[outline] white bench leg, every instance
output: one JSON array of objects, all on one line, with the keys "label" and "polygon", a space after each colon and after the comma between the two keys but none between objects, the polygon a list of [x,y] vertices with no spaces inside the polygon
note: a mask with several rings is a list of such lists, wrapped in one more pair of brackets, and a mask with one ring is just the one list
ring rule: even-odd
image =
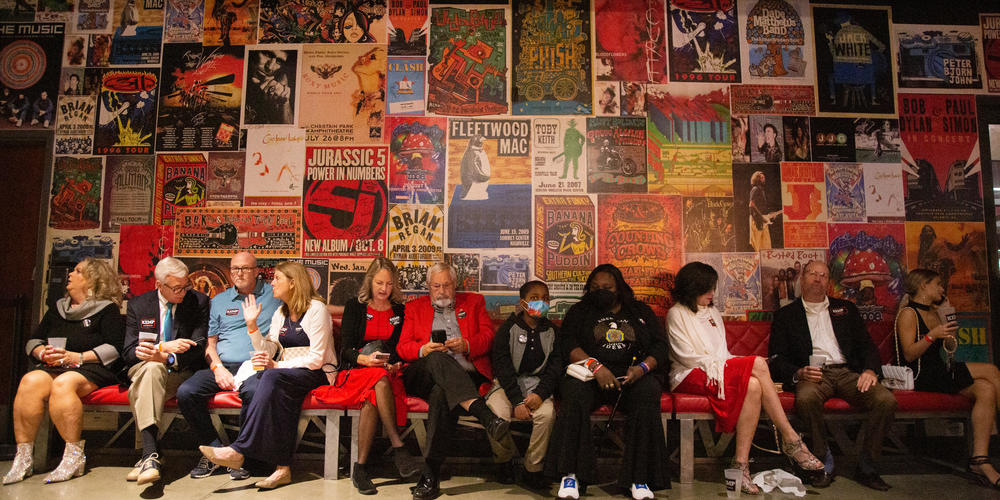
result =
[{"label": "white bench leg", "polygon": [[339,446],[340,422],[341,412],[332,411],[326,414],[325,419],[326,424],[325,429],[324,452],[324,479],[329,480],[334,480],[338,479],[339,460]]},{"label": "white bench leg", "polygon": [[693,482],[694,465],[693,446],[694,421],[690,419],[680,419],[680,483],[687,484]]}]

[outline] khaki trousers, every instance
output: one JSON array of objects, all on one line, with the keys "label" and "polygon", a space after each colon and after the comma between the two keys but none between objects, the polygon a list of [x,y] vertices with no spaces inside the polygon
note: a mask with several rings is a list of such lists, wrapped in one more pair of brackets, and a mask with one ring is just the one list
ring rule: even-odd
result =
[{"label": "khaki trousers", "polygon": [[[524,464],[525,470],[532,473],[542,470],[550,436],[555,422],[554,400],[550,397],[543,401],[540,407],[532,413],[532,420],[533,424],[528,446],[525,453]],[[502,388],[498,388],[487,398],[487,404],[496,415],[508,421],[513,420],[513,407]],[[502,463],[510,461],[517,454],[517,449],[510,434],[503,441],[498,442],[490,438],[491,446],[497,462]]]},{"label": "khaki trousers", "polygon": [[157,362],[142,361],[132,366],[128,371],[128,375],[132,382],[128,390],[129,401],[135,420],[137,430],[141,430],[153,425],[159,425],[165,402],[176,395],[178,388],[182,382],[191,376],[192,372],[169,372],[165,364]]}]

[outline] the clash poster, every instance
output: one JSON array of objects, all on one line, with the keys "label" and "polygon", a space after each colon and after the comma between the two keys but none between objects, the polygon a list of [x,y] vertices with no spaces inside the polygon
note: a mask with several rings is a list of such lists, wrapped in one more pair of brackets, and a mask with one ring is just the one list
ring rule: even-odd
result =
[{"label": "the clash poster", "polygon": [[529,114],[538,115],[591,114],[593,109],[593,96],[591,84],[590,0],[575,0],[566,2],[514,2],[512,36],[513,41],[512,56],[513,77],[511,86],[513,115]]},{"label": "the clash poster", "polygon": [[121,225],[118,268],[126,299],[132,298],[155,289],[155,282],[154,269],[159,260],[165,257],[173,255],[174,234],[174,225]]},{"label": "the clash poster", "polygon": [[184,208],[204,206],[205,202],[206,161],[203,153],[185,153],[181,154],[163,154],[157,155],[156,176],[154,199],[154,224],[172,224],[179,209]]},{"label": "the clash poster", "polygon": [[586,180],[588,169],[586,153],[586,118],[545,117],[532,119],[532,182],[536,194],[586,194],[587,185]]},{"label": "the clash poster", "polygon": [[426,58],[420,57],[388,57],[386,89],[389,115],[422,115],[425,108],[424,100],[426,76]]},{"label": "the clash poster", "polygon": [[904,175],[898,164],[874,163],[862,163],[864,181],[866,217],[868,223],[880,223],[903,222],[905,215],[904,192]]},{"label": "the clash poster", "polygon": [[764,114],[777,115],[815,115],[816,109],[813,87],[808,85],[773,85],[745,84],[731,86],[732,101],[731,112],[736,115]]},{"label": "the clash poster", "polygon": [[671,304],[668,291],[673,288],[673,279],[682,262],[681,213],[681,196],[625,194],[598,195],[598,262],[615,264],[622,272],[625,279],[632,287],[635,293],[635,298],[651,306],[657,315],[665,315]]},{"label": "the clash poster", "polygon": [[552,196],[543,195],[535,197],[535,213],[534,274],[546,282],[584,282],[595,265],[596,243],[595,237],[597,228],[595,208],[592,199],[587,195],[569,196]]},{"label": "the clash poster", "polygon": [[644,82],[666,83],[668,79],[667,70],[667,26],[664,0],[594,0],[594,66],[596,79],[601,81]]},{"label": "the clash poster", "polygon": [[983,197],[980,179],[981,165],[975,95],[900,94],[900,122],[903,168],[906,179],[906,219],[920,221],[981,221],[983,217]]},{"label": "the clash poster", "polygon": [[310,131],[309,142],[327,144],[350,144],[381,143],[384,123],[386,83],[386,51],[384,46],[364,44],[304,45],[302,50],[303,58],[300,81],[300,97],[306,104],[300,108],[298,125]]},{"label": "the clash poster", "polygon": [[389,3],[388,16],[388,54],[395,56],[425,56],[427,52],[427,38],[429,27],[428,0],[396,0]]},{"label": "the clash poster", "polygon": [[110,61],[111,65],[158,65],[160,61],[160,52],[163,34],[164,14],[164,0],[115,0],[114,5],[114,19],[119,21],[114,28],[111,44]]},{"label": "the clash poster", "polygon": [[855,131],[854,120],[847,118],[814,118],[810,119],[811,148],[813,161],[840,162],[851,162],[856,161],[855,139]]},{"label": "the clash poster", "polygon": [[809,0],[738,0],[738,13],[742,29],[741,60],[744,81],[767,83],[783,82],[811,84],[815,79],[812,42],[812,19],[808,10]]},{"label": "the clash poster", "polygon": [[230,257],[239,251],[247,251],[259,258],[274,257],[297,257],[300,250],[300,228],[302,213],[299,208],[183,208],[176,213],[174,249],[176,256]]},{"label": "the clash poster", "polygon": [[165,0],[164,21],[164,42],[179,43],[196,42],[200,44],[203,39],[203,20],[205,9],[204,0]]},{"label": "the clash poster", "polygon": [[390,203],[403,203],[440,204],[444,202],[445,164],[447,159],[446,118],[426,117],[390,117],[386,119],[387,137],[389,144],[390,159],[389,168],[389,183]]},{"label": "the clash poster", "polygon": [[95,229],[100,227],[102,157],[78,157],[60,156],[55,158],[51,191],[49,225],[52,229],[67,230]]},{"label": "the clash poster", "polygon": [[646,142],[646,119],[631,117],[625,118],[603,117],[586,118],[587,193],[603,193],[624,192],[647,193]]},{"label": "the clash poster", "polygon": [[827,203],[828,207],[828,218],[830,222],[866,222],[867,214],[865,204],[865,187],[864,170],[860,164],[852,163],[831,163],[826,165],[825,170]]},{"label": "the clash poster", "polygon": [[759,251],[784,247],[781,184],[779,165],[775,164],[733,164],[732,178],[734,192],[733,203],[736,248],[738,252]]},{"label": "the clash poster", "polygon": [[741,79],[740,48],[736,0],[670,0],[669,5],[670,42],[671,47],[669,61],[671,82],[683,82],[739,83]]},{"label": "the clash poster", "polygon": [[206,206],[241,206],[244,191],[245,165],[246,155],[242,152],[209,152],[208,157],[206,175],[206,185],[207,189]]},{"label": "the clash poster", "polygon": [[363,259],[329,259],[329,297],[328,304],[342,306],[350,300],[356,300],[371,260]]},{"label": "the clash poster", "polygon": [[647,88],[647,143],[649,191],[688,196],[731,196],[731,122],[729,110],[729,91],[727,86],[715,85],[671,85],[649,84]]},{"label": "the clash poster", "polygon": [[164,44],[161,88],[157,129],[157,151],[193,151],[236,150],[238,146],[244,65],[242,47],[205,47],[198,43],[184,44]]},{"label": "the clash poster", "polygon": [[982,33],[983,54],[985,66],[985,72],[986,88],[989,93],[1000,93],[1000,14],[980,14],[980,22]]},{"label": "the clash poster", "polygon": [[258,37],[259,43],[377,43],[383,45],[387,43],[386,2],[371,0],[261,0]]},{"label": "the clash poster", "polygon": [[895,85],[889,27],[891,15],[889,7],[875,7],[824,5],[813,5],[816,62],[818,78],[816,84],[816,99],[820,113],[835,114],[846,116],[871,115],[893,116],[896,112]]},{"label": "the clash poster", "polygon": [[60,24],[14,23],[0,23],[0,81],[3,105],[0,111],[0,129],[53,129],[56,121],[56,104],[62,54],[64,26]]},{"label": "the clash poster", "polygon": [[92,96],[86,95],[82,96],[60,96],[58,100],[55,139],[55,154],[88,155],[92,153],[93,147],[94,124],[96,113],[96,99]]},{"label": "the clash poster", "polygon": [[193,289],[213,298],[233,285],[229,269],[230,259],[226,258],[209,258],[185,257],[180,259],[187,265],[189,272],[188,276]]},{"label": "the clash poster", "polygon": [[805,265],[812,261],[826,262],[827,248],[821,249],[778,249],[764,250],[760,252],[761,297],[762,309],[768,311],[774,311],[792,302],[801,295],[801,276]]},{"label": "the clash poster", "polygon": [[247,137],[244,189],[244,206],[300,206],[305,168],[306,147],[305,132],[299,128],[282,127],[248,128]]},{"label": "the clash poster", "polygon": [[243,121],[244,125],[296,125],[298,106],[298,77],[299,45],[285,45],[247,46],[246,62]]},{"label": "the clash poster", "polygon": [[77,34],[90,33],[111,33],[111,18],[112,0],[78,0],[76,4],[75,20],[72,31]]},{"label": "the clash poster", "polygon": [[448,122],[448,171],[447,247],[452,248],[526,248],[531,246],[531,168],[529,152],[531,137],[531,123],[529,119],[504,120],[453,119]]},{"label": "the clash poster", "polygon": [[720,277],[718,287],[718,291],[721,295],[722,314],[728,317],[745,318],[747,311],[761,310],[761,282],[759,253],[755,252],[747,253],[722,253]]},{"label": "the clash poster", "polygon": [[784,244],[786,248],[812,248],[825,247],[827,243],[827,232],[826,223],[828,217],[824,168],[824,163],[796,162],[786,162],[781,164],[781,193],[784,236]]},{"label": "the clash poster", "polygon": [[154,183],[156,179],[156,166],[154,156],[108,156],[105,163],[103,205],[101,231],[107,233],[118,233],[123,224],[149,224],[153,222],[153,203]]},{"label": "the clash poster", "polygon": [[490,254],[482,254],[482,262],[480,290],[498,292],[517,292],[523,284],[527,282],[531,273],[530,256],[521,254]]},{"label": "the clash poster", "polygon": [[478,6],[469,6],[465,8],[445,7],[435,7],[431,9],[427,107],[428,112],[441,115],[472,116],[503,114],[508,113],[509,61],[507,27],[510,7],[496,8],[482,8]]},{"label": "the clash poster", "polygon": [[105,155],[130,154],[152,154],[155,141],[157,99],[159,88],[159,68],[125,68],[104,70],[100,76],[101,82],[98,94],[97,122],[94,133],[94,154]]},{"label": "the clash poster", "polygon": [[388,149],[384,146],[348,146],[342,147],[306,147],[305,178],[302,190],[303,222],[302,226],[303,240],[302,257],[373,257],[385,254],[388,205],[387,173],[388,169]]},{"label": "the clash poster", "polygon": [[736,241],[734,199],[730,197],[684,197],[683,202],[684,248],[686,252],[704,253],[709,252],[733,252],[736,247]]},{"label": "the clash poster", "polygon": [[476,292],[480,291],[480,255],[475,253],[453,253],[449,252],[444,254],[444,262],[450,265],[456,271],[457,277],[456,290]]},{"label": "the clash poster", "polygon": [[419,261],[432,264],[441,261],[444,251],[443,244],[444,214],[440,205],[397,204],[390,207],[388,214],[388,258],[394,261]]},{"label": "the clash poster", "polygon": [[933,270],[941,274],[941,282],[950,303],[960,312],[985,312],[989,310],[988,257],[984,222],[906,222],[906,263],[909,270],[919,267]]},{"label": "the clash poster", "polygon": [[204,0],[203,44],[207,46],[227,45],[251,45],[256,43],[259,0]]},{"label": "the clash poster", "polygon": [[901,160],[900,150],[901,146],[899,123],[897,119],[856,118],[854,122],[854,138],[856,154],[856,161],[864,163],[884,163],[899,164]]},{"label": "the clash poster", "polygon": [[981,91],[983,87],[982,53],[980,49],[980,30],[978,26],[957,26],[893,24],[893,48],[895,52],[898,89],[919,89],[923,92],[963,90]]}]

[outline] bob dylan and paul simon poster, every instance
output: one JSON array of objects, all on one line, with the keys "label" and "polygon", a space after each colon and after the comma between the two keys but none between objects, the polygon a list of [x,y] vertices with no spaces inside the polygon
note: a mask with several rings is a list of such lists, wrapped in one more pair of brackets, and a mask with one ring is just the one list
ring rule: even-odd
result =
[{"label": "bob dylan and paul simon poster", "polygon": [[428,8],[428,0],[395,0],[390,2],[388,13],[388,51],[390,55],[399,56],[425,56],[427,51],[427,38],[429,25]]},{"label": "bob dylan and paul simon poster", "polygon": [[512,36],[515,45],[513,49],[513,81],[512,86],[513,114],[591,114],[593,109],[593,94],[591,86],[591,72],[589,0],[562,2],[558,8],[552,3],[515,2]]},{"label": "bob dylan and paul simon poster", "polygon": [[470,6],[469,8],[435,7],[431,10],[431,29],[428,61],[429,65],[427,106],[428,112],[441,115],[474,116],[508,113],[508,89],[509,79],[507,25],[509,7],[488,9]]}]

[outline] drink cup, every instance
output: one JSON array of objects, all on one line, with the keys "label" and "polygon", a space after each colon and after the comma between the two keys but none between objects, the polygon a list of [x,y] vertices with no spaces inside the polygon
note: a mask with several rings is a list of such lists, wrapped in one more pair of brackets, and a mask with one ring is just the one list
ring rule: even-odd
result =
[{"label": "drink cup", "polygon": [[938,313],[940,318],[942,322],[946,324],[957,320],[957,316],[955,307],[949,304],[945,304],[938,308]]},{"label": "drink cup", "polygon": [[54,348],[64,349],[66,348],[67,338],[65,337],[48,337],[48,344]]},{"label": "drink cup", "polygon": [[741,470],[736,468],[728,468],[724,470],[727,498],[741,498],[742,478],[743,475]]},{"label": "drink cup", "polygon": [[[263,365],[259,365],[255,363],[252,363],[252,364],[254,371],[260,371],[265,370],[265,366]],[[266,354],[266,352],[264,351],[254,351],[254,355],[258,354],[258,353],[262,354]]]},{"label": "drink cup", "polygon": [[826,360],[826,357],[822,355],[809,355],[809,366],[818,368],[822,368]]},{"label": "drink cup", "polygon": [[158,334],[154,332],[139,332],[138,338],[139,342],[144,342],[154,344],[157,342]]}]

